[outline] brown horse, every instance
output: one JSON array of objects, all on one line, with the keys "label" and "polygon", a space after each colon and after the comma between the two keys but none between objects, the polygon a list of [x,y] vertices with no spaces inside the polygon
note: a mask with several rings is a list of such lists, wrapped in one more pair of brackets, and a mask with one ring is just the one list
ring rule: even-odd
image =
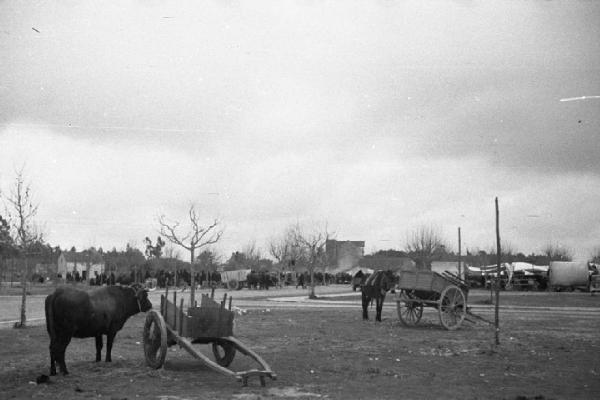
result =
[{"label": "brown horse", "polygon": [[362,296],[363,319],[368,321],[368,307],[375,298],[376,302],[376,321],[381,322],[381,316],[382,308],[385,298],[387,292],[394,287],[397,282],[397,280],[392,271],[385,271],[379,270],[370,275],[369,277],[361,286]]}]

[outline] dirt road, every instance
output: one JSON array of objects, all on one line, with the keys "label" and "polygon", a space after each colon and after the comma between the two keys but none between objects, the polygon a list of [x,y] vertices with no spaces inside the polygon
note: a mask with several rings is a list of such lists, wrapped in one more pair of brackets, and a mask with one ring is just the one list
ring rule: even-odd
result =
[{"label": "dirt road", "polygon": [[[360,293],[351,291],[346,285],[332,285],[317,288],[318,300],[309,300],[305,290],[287,287],[281,289],[263,290],[241,290],[232,292],[225,289],[216,289],[215,294],[215,299],[221,299],[225,293],[233,297],[233,304],[241,313],[246,310],[290,309],[336,308],[357,310],[361,309]],[[570,307],[558,305],[545,305],[549,293],[539,292],[503,292],[501,299],[501,317],[505,315],[522,315],[529,318],[538,315],[566,315],[577,316],[581,318],[600,320],[600,296],[596,296],[597,301],[592,300],[581,307]],[[20,318],[21,296],[0,296],[0,328],[12,327]],[[27,298],[27,317],[29,325],[43,324],[45,320],[44,311],[44,295],[34,295]],[[489,319],[494,313],[494,305],[469,303],[471,311],[476,314]],[[526,297],[529,302],[537,305],[520,305],[502,304],[507,299],[514,298],[515,296]],[[392,296],[388,296],[384,305],[384,310],[391,314],[395,312],[396,305]],[[151,291],[149,295],[151,301],[156,309],[160,303],[160,297],[165,291]],[[480,300],[486,298],[489,292],[483,291],[471,291],[470,299]],[[189,303],[189,291],[177,291],[177,299],[184,298],[184,302]],[[561,294],[573,297],[589,298],[589,294],[581,293]],[[197,298],[202,293],[210,293],[206,290],[197,292]],[[436,311],[426,308],[425,313],[431,313]],[[172,291],[169,296],[171,300]]]}]

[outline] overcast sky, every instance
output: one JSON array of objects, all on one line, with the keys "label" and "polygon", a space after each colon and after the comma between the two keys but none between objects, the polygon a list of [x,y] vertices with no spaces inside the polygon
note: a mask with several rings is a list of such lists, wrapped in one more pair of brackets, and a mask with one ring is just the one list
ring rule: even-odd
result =
[{"label": "overcast sky", "polygon": [[463,248],[490,250],[495,242],[494,197],[499,197],[502,239],[522,253],[539,252],[547,243],[566,247],[585,260],[600,241],[600,1],[315,1],[117,1],[0,1],[0,186],[6,194],[22,164],[40,205],[38,217],[52,246],[123,248],[128,241],[141,247],[144,236],[157,237],[157,215],[183,220],[190,203],[196,203],[207,224],[217,217],[226,229],[217,249],[225,256],[254,242],[266,251],[268,241],[296,221],[310,226],[326,222],[339,240],[366,240],[366,251],[405,247],[407,234],[422,225],[437,227],[456,251],[456,228],[462,227]]}]

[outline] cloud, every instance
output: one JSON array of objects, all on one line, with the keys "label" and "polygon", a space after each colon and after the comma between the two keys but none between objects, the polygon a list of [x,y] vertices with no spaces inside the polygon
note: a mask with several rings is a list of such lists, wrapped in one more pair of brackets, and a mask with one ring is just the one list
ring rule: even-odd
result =
[{"label": "cloud", "polygon": [[230,250],[254,237],[263,241],[296,220],[328,220],[341,236],[401,246],[408,230],[426,222],[442,226],[449,238],[454,236],[456,226],[464,226],[465,237],[474,246],[488,246],[494,196],[499,196],[515,220],[508,223],[517,248],[536,250],[540,242],[563,239],[574,245],[591,245],[595,211],[574,199],[594,200],[600,168],[597,152],[599,100],[563,102],[559,100],[600,94],[598,28],[600,5],[593,3],[523,3],[507,6],[500,4],[355,2],[350,5],[262,1],[254,3],[234,2],[205,4],[165,2],[153,6],[136,2],[107,5],[81,3],[76,7],[48,9],[45,3],[0,4],[0,75],[1,179],[7,181],[14,166],[25,162],[38,189],[54,241],[82,246],[98,242],[119,246],[152,233],[157,213],[182,216],[190,202],[199,202],[209,217],[221,217],[228,227],[222,248]]},{"label": "cloud", "polygon": [[5,188],[10,184],[12,167],[24,163],[40,205],[40,219],[46,224],[51,242],[63,246],[123,247],[127,241],[139,242],[157,229],[156,218],[160,213],[183,221],[188,205],[195,201],[208,222],[218,217],[227,229],[220,247],[226,254],[254,240],[262,247],[291,223],[325,222],[342,239],[365,240],[375,248],[404,247],[407,233],[419,226],[433,224],[440,227],[451,242],[458,225],[462,227],[465,247],[486,249],[494,240],[493,198],[500,197],[503,235],[518,251],[536,251],[549,242],[565,243],[581,254],[596,245],[594,231],[600,222],[595,216],[594,201],[600,194],[600,179],[595,175],[564,174],[550,178],[532,171],[518,175],[489,163],[485,158],[476,157],[468,159],[444,158],[429,159],[418,156],[391,159],[385,147],[357,147],[335,162],[331,160],[332,151],[322,149],[279,154],[260,153],[263,159],[248,159],[256,149],[242,151],[235,149],[214,154],[210,159],[190,156],[188,152],[143,145],[133,146],[126,141],[101,144],[88,140],[76,140],[49,130],[11,126],[0,133],[1,184]]}]

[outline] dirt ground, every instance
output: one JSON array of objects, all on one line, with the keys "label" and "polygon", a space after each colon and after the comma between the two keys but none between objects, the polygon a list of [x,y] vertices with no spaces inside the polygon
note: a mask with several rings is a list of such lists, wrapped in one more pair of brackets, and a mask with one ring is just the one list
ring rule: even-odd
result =
[{"label": "dirt ground", "polygon": [[[88,398],[177,400],[182,399],[276,399],[280,398],[367,399],[597,399],[600,387],[600,296],[545,293],[522,297],[524,304],[513,298],[514,305],[582,307],[558,311],[522,310],[503,312],[501,322],[500,346],[494,346],[494,331],[484,323],[466,323],[457,331],[441,330],[434,310],[427,310],[418,327],[408,328],[401,325],[393,309],[384,308],[384,322],[363,321],[359,308],[288,309],[252,310],[236,317],[235,335],[267,361],[279,377],[262,388],[256,378],[246,388],[228,377],[213,372],[176,346],[169,348],[164,369],[152,370],[145,365],[141,343],[144,315],[133,316],[116,338],[112,363],[94,363],[94,339],[74,339],[67,349],[67,362],[72,375],[51,377],[49,384],[35,384],[36,377],[49,372],[48,339],[44,325],[21,329],[0,329],[0,399],[59,398],[64,400]],[[235,370],[251,369],[256,365],[239,353],[230,367]]]}]

